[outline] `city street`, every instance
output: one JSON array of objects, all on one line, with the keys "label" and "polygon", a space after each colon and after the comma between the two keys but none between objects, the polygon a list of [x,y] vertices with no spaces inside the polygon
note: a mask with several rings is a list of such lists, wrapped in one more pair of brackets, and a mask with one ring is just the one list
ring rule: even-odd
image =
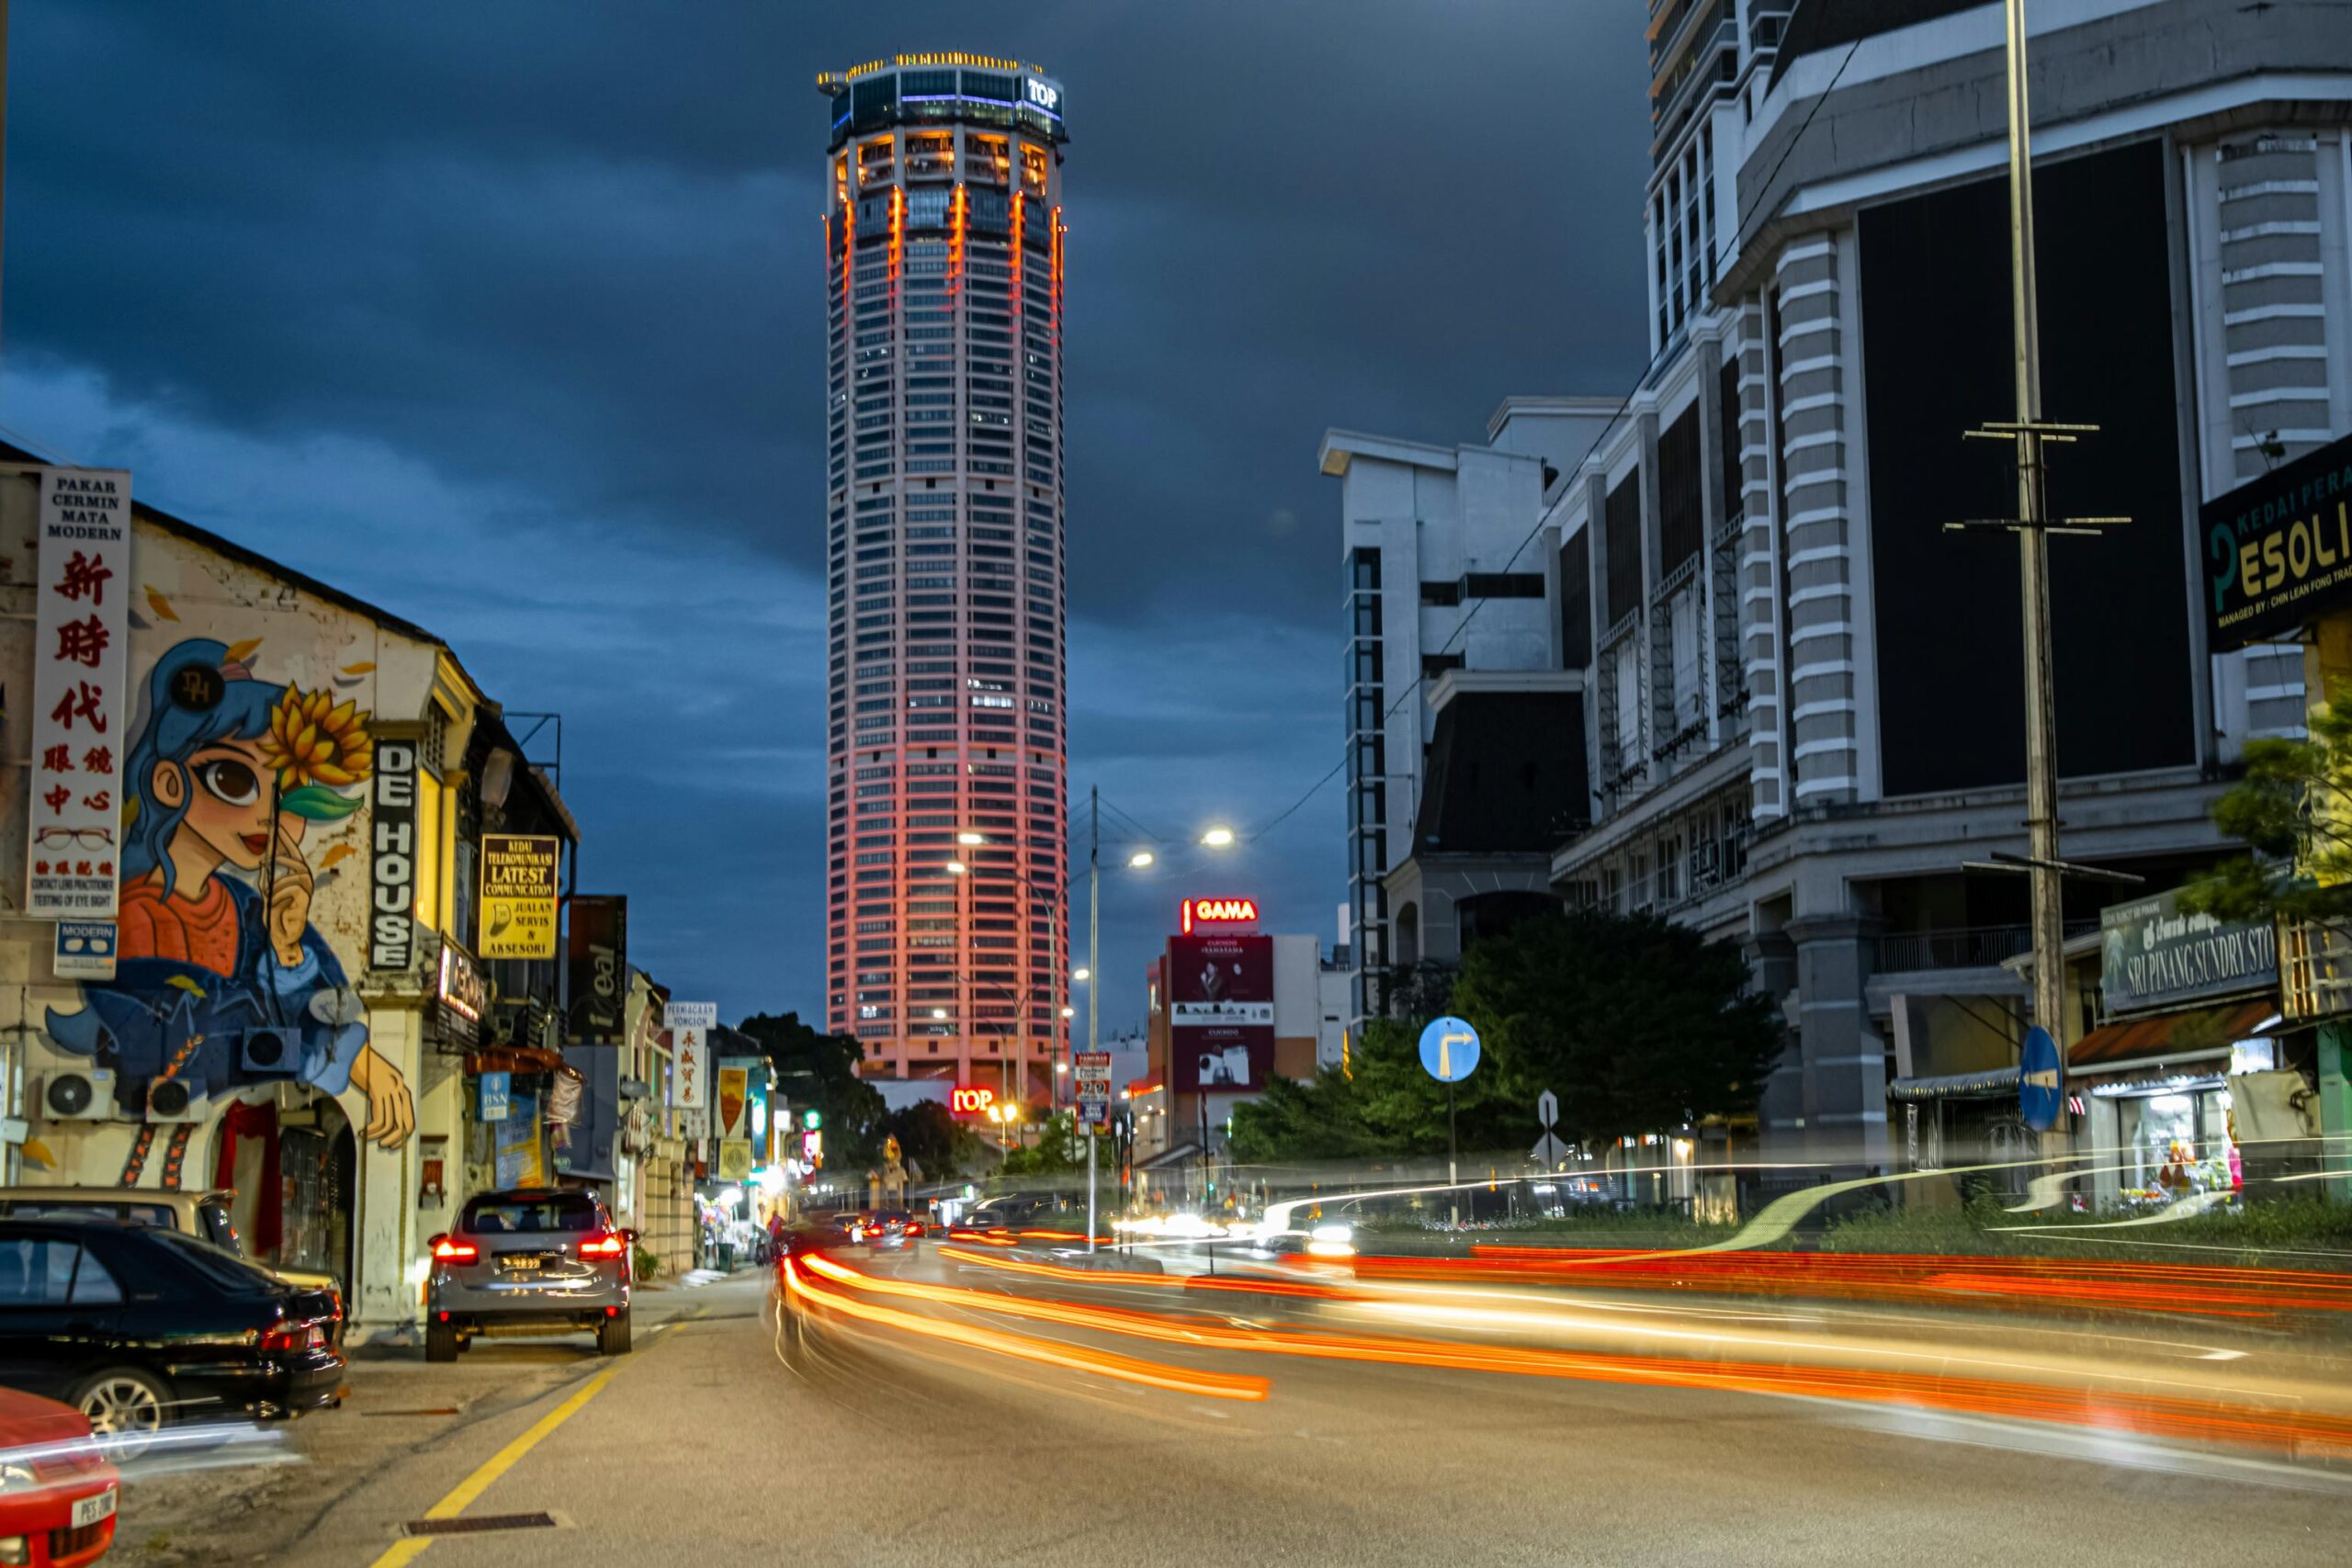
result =
[{"label": "city street", "polygon": [[[757,1270],[719,1285],[647,1297],[637,1352],[615,1363],[556,1344],[481,1342],[456,1367],[360,1361],[347,1406],[296,1424],[291,1447],[311,1463],[272,1475],[269,1517],[288,1533],[257,1536],[254,1514],[188,1517],[198,1493],[182,1493],[160,1552],[139,1486],[123,1503],[128,1560],[346,1564],[596,1564],[749,1553],[822,1562],[1668,1562],[1959,1563],[2006,1561],[2024,1539],[2050,1563],[2132,1563],[2199,1557],[2332,1563],[2352,1474],[2210,1456],[2151,1465],[2152,1450],[2044,1427],[1724,1393],[1284,1360],[1262,1403],[1204,1399],[985,1356],[910,1348],[902,1337],[820,1330],[789,1356]],[[402,1542],[400,1530],[456,1495],[467,1520],[546,1513],[547,1526]],[[878,1275],[944,1280],[949,1273],[928,1252],[854,1260]],[[1155,1348],[1156,1359],[1209,1370],[1245,1371],[1243,1359]]]}]

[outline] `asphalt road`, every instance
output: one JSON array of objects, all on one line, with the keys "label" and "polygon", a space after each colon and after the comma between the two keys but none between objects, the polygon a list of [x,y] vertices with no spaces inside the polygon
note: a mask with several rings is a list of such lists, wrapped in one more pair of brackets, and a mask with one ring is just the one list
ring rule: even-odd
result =
[{"label": "asphalt road", "polygon": [[[453,1369],[359,1370],[352,1406],[299,1426],[292,1448],[341,1456],[287,1470],[266,1551],[253,1515],[188,1525],[171,1552],[319,1565],[526,1568],[696,1561],[885,1564],[1544,1563],[2171,1564],[2178,1562],[2341,1563],[2352,1556],[2352,1472],[2199,1455],[2060,1429],[1836,1406],[1815,1401],[1284,1359],[1275,1367],[1155,1346],[1156,1359],[1271,1376],[1262,1403],[1205,1400],[865,1330],[825,1330],[794,1348],[768,1313],[764,1280],[751,1275],[662,1303],[677,1316],[616,1364],[563,1346],[482,1343]],[[546,1512],[557,1524],[399,1545],[401,1528],[467,1487],[460,1519]],[[461,1415],[389,1415],[401,1399],[456,1397]],[[137,1488],[125,1497],[127,1553],[140,1551]],[[927,1259],[880,1265],[937,1278]]]}]

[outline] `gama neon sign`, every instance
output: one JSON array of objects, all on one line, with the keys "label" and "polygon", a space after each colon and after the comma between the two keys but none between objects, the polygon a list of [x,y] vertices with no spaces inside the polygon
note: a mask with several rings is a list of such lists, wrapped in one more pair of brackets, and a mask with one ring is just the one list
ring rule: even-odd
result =
[{"label": "gama neon sign", "polygon": [[1254,923],[1259,919],[1259,910],[1254,899],[1237,897],[1187,898],[1179,906],[1182,934],[1192,934],[1197,925],[1221,925]]}]

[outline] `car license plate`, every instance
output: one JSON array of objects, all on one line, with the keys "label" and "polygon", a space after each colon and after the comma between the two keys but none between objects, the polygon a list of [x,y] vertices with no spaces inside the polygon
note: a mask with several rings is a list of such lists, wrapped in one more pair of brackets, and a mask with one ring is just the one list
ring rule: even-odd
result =
[{"label": "car license plate", "polygon": [[536,1273],[541,1269],[543,1260],[538,1255],[508,1255],[501,1258],[501,1266],[511,1271],[521,1273]]},{"label": "car license plate", "polygon": [[118,1489],[110,1485],[101,1494],[77,1500],[72,1506],[72,1525],[75,1528],[90,1526],[115,1516],[118,1505]]}]

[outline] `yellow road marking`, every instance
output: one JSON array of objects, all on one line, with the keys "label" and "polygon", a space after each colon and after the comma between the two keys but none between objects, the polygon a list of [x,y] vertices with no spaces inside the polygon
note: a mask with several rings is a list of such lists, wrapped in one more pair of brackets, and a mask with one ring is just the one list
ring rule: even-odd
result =
[{"label": "yellow road marking", "polygon": [[[622,1370],[617,1364],[596,1374],[571,1396],[496,1453],[426,1511],[423,1517],[429,1521],[457,1517],[537,1445],[586,1404]],[[391,1546],[375,1561],[371,1568],[399,1568],[416,1558],[434,1543],[435,1537],[406,1538]]]}]

